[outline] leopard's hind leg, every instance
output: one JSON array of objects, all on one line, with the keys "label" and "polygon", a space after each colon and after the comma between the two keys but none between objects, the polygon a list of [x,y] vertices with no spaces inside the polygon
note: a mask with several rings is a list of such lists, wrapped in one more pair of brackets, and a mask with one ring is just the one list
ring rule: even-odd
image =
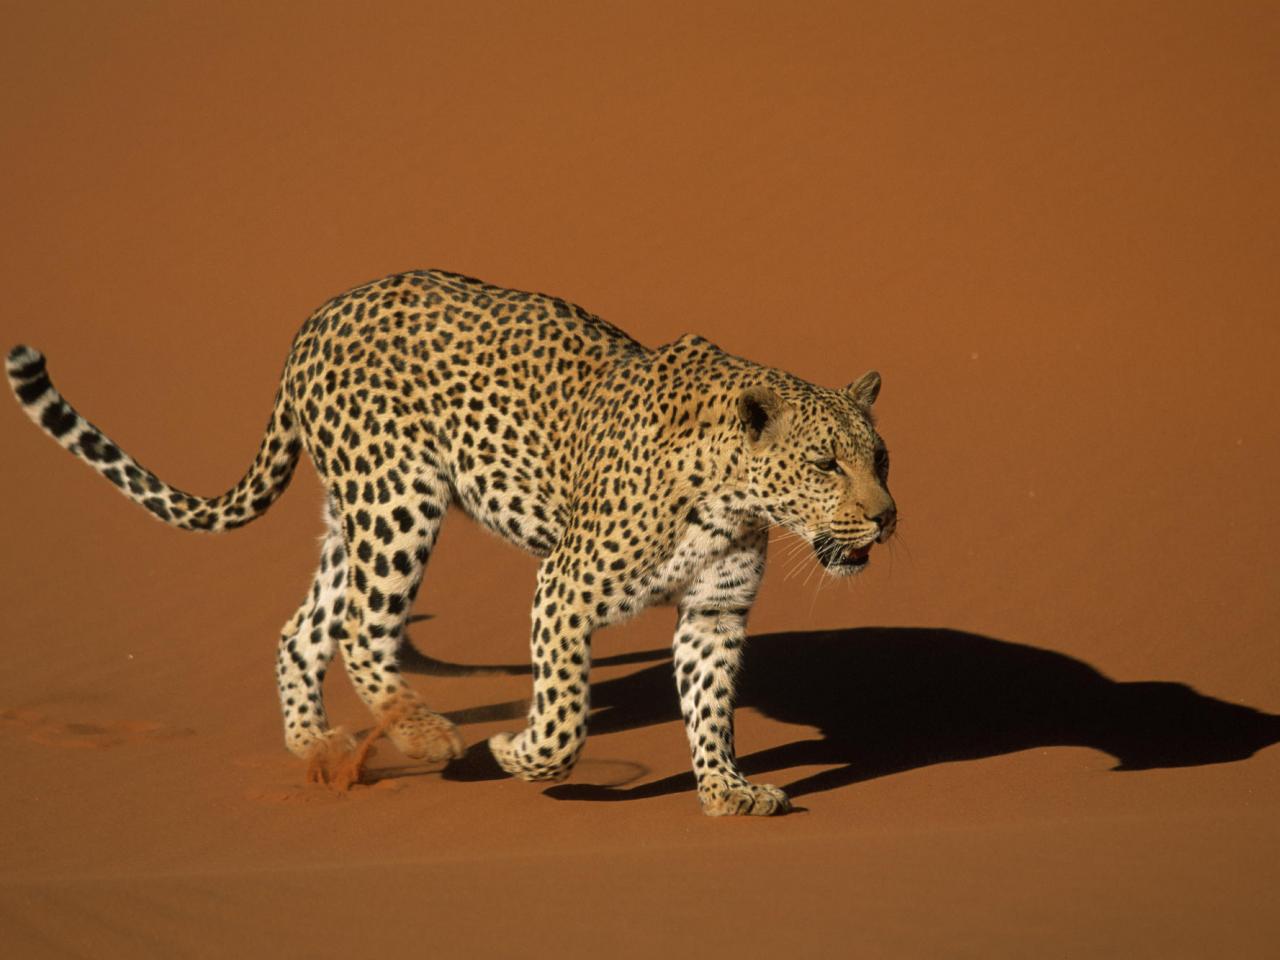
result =
[{"label": "leopard's hind leg", "polygon": [[447,473],[430,461],[410,475],[408,464],[403,461],[368,479],[358,500],[341,503],[342,524],[350,570],[345,597],[345,621],[338,637],[350,680],[397,748],[410,758],[436,761],[460,757],[465,748],[452,722],[428,709],[398,671],[397,656],[405,624],[451,496]]},{"label": "leopard's hind leg", "polygon": [[337,649],[337,639],[344,621],[348,568],[345,544],[334,506],[331,500],[326,507],[326,529],[317,570],[306,597],[294,615],[282,628],[277,654],[277,681],[283,716],[286,747],[301,758],[324,763],[326,754],[346,752],[352,745],[346,735],[329,729],[324,705],[322,686],[327,667]]}]

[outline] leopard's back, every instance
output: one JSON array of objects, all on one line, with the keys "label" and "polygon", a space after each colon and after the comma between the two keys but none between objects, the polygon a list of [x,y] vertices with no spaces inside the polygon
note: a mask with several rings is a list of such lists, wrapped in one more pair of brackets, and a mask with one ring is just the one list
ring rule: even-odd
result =
[{"label": "leopard's back", "polygon": [[320,473],[348,500],[378,498],[377,481],[389,472],[402,483],[426,454],[432,469],[443,471],[458,503],[480,523],[537,555],[545,555],[560,537],[578,463],[574,435],[582,422],[585,396],[604,371],[647,349],[617,328],[580,307],[549,295],[506,289],[452,273],[428,270],[397,274],[357,287],[327,302],[310,317],[297,336],[285,371],[284,388],[302,426],[308,449]]}]

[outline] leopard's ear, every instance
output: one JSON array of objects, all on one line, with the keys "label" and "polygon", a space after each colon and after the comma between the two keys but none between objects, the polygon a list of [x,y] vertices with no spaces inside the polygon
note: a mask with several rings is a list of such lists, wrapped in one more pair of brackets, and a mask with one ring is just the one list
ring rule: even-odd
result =
[{"label": "leopard's ear", "polygon": [[859,404],[866,407],[873,405],[880,391],[881,383],[881,375],[873,370],[866,373],[861,377],[844,388],[844,392],[848,394]]},{"label": "leopard's ear", "polygon": [[737,408],[738,417],[749,440],[753,445],[769,442],[778,435],[785,425],[789,408],[776,391],[767,386],[761,385],[745,389],[738,397]]}]

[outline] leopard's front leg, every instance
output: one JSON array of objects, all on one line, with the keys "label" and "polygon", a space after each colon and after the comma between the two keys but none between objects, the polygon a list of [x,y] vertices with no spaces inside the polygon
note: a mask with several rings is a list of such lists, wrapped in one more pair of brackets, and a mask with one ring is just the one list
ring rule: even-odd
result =
[{"label": "leopard's front leg", "polygon": [[498,764],[509,774],[530,781],[562,780],[569,775],[585,743],[587,714],[589,707],[590,631],[588,612],[575,602],[581,595],[568,587],[568,579],[559,573],[559,560],[550,557],[540,569],[533,603],[531,644],[534,685],[527,729],[517,734],[503,733],[491,737],[488,744]]},{"label": "leopard's front leg", "polygon": [[783,791],[775,786],[751,784],[738,770],[734,745],[734,697],[745,641],[746,617],[764,568],[765,537],[761,533],[707,567],[694,580],[681,599],[674,643],[674,667],[702,810],[708,815],[769,815],[788,812],[791,804]]}]

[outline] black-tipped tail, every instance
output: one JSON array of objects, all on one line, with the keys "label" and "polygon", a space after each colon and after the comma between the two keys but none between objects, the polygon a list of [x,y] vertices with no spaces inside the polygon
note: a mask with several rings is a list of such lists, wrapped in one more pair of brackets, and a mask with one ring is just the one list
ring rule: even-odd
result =
[{"label": "black-tipped tail", "polygon": [[29,346],[18,345],[7,354],[6,371],[13,393],[29,417],[48,435],[119,488],[122,493],[160,519],[183,529],[216,532],[244,525],[260,516],[289,484],[300,450],[299,433],[282,390],[278,392],[265,435],[253,464],[234,487],[218,498],[197,497],[168,485],[119,448],[97,428],[78,414],[57,391],[49,377],[44,355]]}]

